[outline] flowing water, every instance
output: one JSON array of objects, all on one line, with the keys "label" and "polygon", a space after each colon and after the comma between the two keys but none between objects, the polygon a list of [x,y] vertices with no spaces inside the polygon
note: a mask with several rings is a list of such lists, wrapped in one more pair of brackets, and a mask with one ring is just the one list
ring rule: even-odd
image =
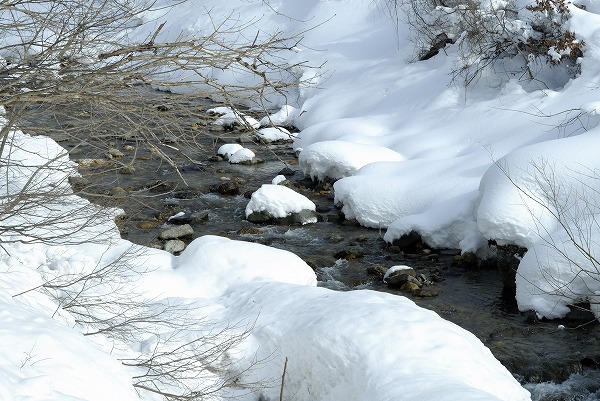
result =
[{"label": "flowing water", "polygon": [[[515,376],[521,380],[537,400],[559,400],[586,401],[600,399],[600,375],[596,367],[600,360],[600,326],[583,313],[578,319],[566,321],[540,321],[518,311],[513,294],[503,292],[501,277],[491,262],[479,267],[457,263],[455,250],[426,250],[413,254],[403,254],[389,248],[382,239],[382,231],[361,227],[345,219],[333,204],[331,186],[312,182],[300,173],[291,144],[256,144],[245,132],[216,130],[204,123],[196,133],[194,146],[175,142],[170,149],[184,150],[188,156],[184,157],[174,150],[167,155],[179,166],[179,174],[150,148],[139,146],[139,139],[115,136],[110,146],[123,152],[116,160],[106,160],[106,147],[86,137],[61,136],[60,131],[50,132],[71,154],[72,159],[96,159],[79,168],[83,178],[73,187],[93,201],[122,208],[126,213],[119,223],[123,237],[137,243],[158,247],[163,244],[157,237],[169,224],[168,219],[178,213],[207,212],[207,219],[193,223],[194,237],[205,235],[222,235],[229,238],[257,242],[294,252],[315,269],[321,286],[341,291],[371,289],[409,297],[421,306],[435,311],[441,316],[474,333]],[[245,221],[245,208],[248,201],[247,194],[268,183],[283,169],[296,190],[308,197],[318,206],[319,220],[316,224],[297,226],[265,224],[257,225]],[[431,297],[419,297],[388,287],[375,272],[398,264],[409,265],[433,281],[428,288],[439,295]],[[265,163],[253,165],[235,165],[213,158],[220,144],[238,141],[253,150]],[[232,182],[239,186],[239,195],[222,195],[216,189],[220,184]],[[41,112],[30,121],[50,121],[47,111]],[[116,166],[131,165],[136,169],[126,174]],[[168,99],[174,95],[153,92],[153,102],[158,97]],[[190,154],[201,163],[190,163]],[[348,250],[360,251],[348,256]],[[551,384],[546,381],[565,382],[561,384]]]}]

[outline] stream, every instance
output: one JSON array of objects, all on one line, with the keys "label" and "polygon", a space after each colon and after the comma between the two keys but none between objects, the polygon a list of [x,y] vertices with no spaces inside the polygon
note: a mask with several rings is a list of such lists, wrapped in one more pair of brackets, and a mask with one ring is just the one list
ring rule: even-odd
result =
[{"label": "stream", "polygon": [[[123,238],[146,246],[163,247],[158,235],[173,223],[169,218],[179,213],[188,216],[197,211],[203,218],[181,221],[192,224],[195,233],[186,242],[203,235],[221,235],[232,239],[256,242],[293,252],[307,262],[316,272],[321,286],[340,291],[368,289],[404,296],[475,334],[539,401],[587,401],[600,399],[600,375],[597,368],[600,361],[600,325],[584,312],[563,321],[539,321],[530,314],[519,312],[513,294],[503,292],[500,274],[492,261],[476,265],[461,262],[458,251],[447,249],[423,249],[413,253],[403,253],[384,244],[382,231],[365,228],[345,219],[334,203],[331,184],[313,182],[301,173],[291,143],[259,144],[245,130],[225,130],[211,124],[212,117],[183,114],[181,118],[194,136],[193,144],[170,139],[159,153],[142,143],[138,137],[119,134],[112,135],[100,142],[93,132],[82,130],[76,135],[65,135],[62,129],[84,119],[75,106],[67,113],[42,108],[31,114],[31,127],[22,127],[24,132],[35,134],[41,120],[47,126],[43,133],[51,136],[69,152],[72,159],[80,162],[80,178],[71,182],[75,191],[94,202],[123,209],[125,213],[118,222]],[[315,224],[299,225],[254,224],[244,220],[248,195],[283,172],[291,186],[316,203],[319,221]],[[389,287],[382,281],[381,272],[394,265],[408,265],[430,280],[428,296],[418,296]],[[263,163],[248,165],[235,165],[216,157],[216,150],[223,143],[239,143],[253,150]],[[149,107],[171,103],[175,95],[163,92],[147,91]],[[189,107],[205,110],[210,106],[206,100],[190,100]],[[159,112],[176,114],[177,110],[164,107]]]}]

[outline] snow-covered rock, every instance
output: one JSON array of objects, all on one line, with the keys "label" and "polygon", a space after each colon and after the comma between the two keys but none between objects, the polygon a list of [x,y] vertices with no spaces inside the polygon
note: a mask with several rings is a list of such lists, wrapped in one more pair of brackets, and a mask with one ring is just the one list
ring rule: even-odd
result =
[{"label": "snow-covered rock", "polygon": [[306,197],[285,186],[270,184],[263,184],[258,190],[253,193],[245,211],[246,217],[249,221],[258,222],[268,221],[272,219],[284,219],[288,218],[290,223],[298,223],[303,224],[314,223],[317,221],[316,212],[316,205]]},{"label": "snow-covered rock", "polygon": [[254,160],[256,156],[254,152],[251,150],[246,148],[242,148],[234,152],[229,158],[229,162],[233,164],[250,163]]}]

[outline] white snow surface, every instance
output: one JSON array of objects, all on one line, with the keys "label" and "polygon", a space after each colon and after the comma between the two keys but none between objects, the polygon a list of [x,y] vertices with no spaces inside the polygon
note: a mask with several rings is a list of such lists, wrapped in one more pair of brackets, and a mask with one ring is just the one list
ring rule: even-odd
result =
[{"label": "white snow surface", "polygon": [[227,159],[229,159],[233,154],[239,150],[243,149],[243,146],[239,144],[235,143],[236,144],[225,144],[220,146],[217,152],[219,155],[223,156]]},{"label": "white snow surface", "polygon": [[266,142],[287,141],[292,140],[297,135],[292,133],[286,129],[282,127],[268,127],[257,130],[256,134],[259,138]]},{"label": "white snow surface", "polygon": [[260,125],[264,127],[265,126],[294,126],[295,120],[300,114],[300,110],[288,104],[282,106],[280,110],[277,112],[264,117],[260,121]]},{"label": "white snow surface", "polygon": [[254,159],[255,157],[255,153],[251,150],[247,148],[241,148],[233,153],[229,158],[229,162],[233,164],[237,164],[250,161]]},{"label": "white snow surface", "polygon": [[[600,8],[590,1],[586,11],[572,6],[569,26],[587,43],[579,77],[571,79],[542,62],[530,66],[548,86],[489,69],[468,88],[449,81],[459,57],[456,44],[429,60],[418,63],[408,26],[400,23],[399,32],[385,13],[385,3],[368,0],[326,1],[205,0],[201,9],[193,1],[179,4],[169,10],[159,7],[173,2],[162,0],[156,10],[140,17],[144,24],[128,33],[131,38],[149,38],[164,21],[158,40],[170,41],[196,32],[204,34],[225,19],[224,29],[241,21],[252,22],[232,31],[232,39],[266,37],[281,31],[291,34],[302,32],[302,42],[276,56],[294,66],[297,90],[286,98],[270,97],[274,107],[271,122],[243,117],[252,127],[293,124],[300,130],[293,146],[301,151],[303,169],[318,178],[341,178],[334,184],[335,196],[346,216],[370,227],[389,227],[385,237],[389,242],[411,230],[419,231],[431,245],[485,253],[486,238],[529,247],[517,273],[517,299],[522,310],[535,309],[540,316],[557,317],[565,315],[568,304],[582,300],[596,301],[600,293],[594,262],[598,253],[598,148],[600,50]],[[250,335],[229,358],[240,372],[256,357],[264,360],[242,376],[244,380],[265,382],[262,393],[277,400],[284,358],[289,358],[285,392],[300,400],[529,400],[529,394],[473,335],[402,297],[365,291],[337,292],[317,287],[313,271],[295,255],[267,247],[208,236],[196,239],[180,257],[141,247],[133,258],[139,278],[130,282],[131,293],[152,303],[176,299],[220,322],[252,321]],[[57,234],[64,242],[56,245],[17,243],[28,238],[4,234],[0,263],[1,341],[9,346],[0,348],[0,398],[10,400],[138,400],[130,379],[140,372],[123,367],[117,360],[139,356],[140,345],[99,335],[81,336],[89,328],[75,324],[75,317],[44,292],[36,289],[46,279],[85,272],[118,259],[131,244],[121,239],[112,218],[117,211],[107,211],[76,238],[69,238],[77,221],[65,218],[58,225],[20,234],[26,236]],[[32,170],[63,151],[55,142],[39,137],[32,138],[16,132],[10,160],[19,168],[3,170],[2,193],[13,194],[31,177]],[[16,215],[2,224],[18,226],[49,211],[59,213],[91,212],[96,208],[69,193],[65,180],[73,167],[64,154],[56,160],[62,167],[36,179],[32,188],[39,193],[51,185],[66,192],[67,200],[30,216]],[[262,187],[250,209],[281,201],[275,209],[283,214],[304,203],[286,193]],[[214,79],[239,85],[257,83],[257,78],[236,70],[212,71]],[[239,114],[219,109],[219,125],[239,121]],[[591,236],[587,256],[574,245]],[[147,326],[136,335],[150,337],[155,328]],[[547,195],[556,189],[556,204],[548,203]],[[173,74],[172,80],[186,81],[184,72]],[[237,399],[256,400],[257,392]],[[111,293],[100,286],[97,297]],[[551,215],[562,202],[561,216]],[[232,394],[216,393],[216,399]]]},{"label": "white snow surface", "polygon": [[271,184],[263,184],[260,188],[253,193],[249,202],[245,210],[246,217],[255,212],[267,211],[271,216],[278,218],[282,218],[290,215],[293,213],[298,213],[304,210],[316,211],[316,206],[311,200],[289,188],[281,185]]},{"label": "white snow surface", "polygon": [[350,176],[355,175],[360,168],[374,162],[381,161],[401,161],[405,160],[402,155],[392,150],[381,146],[349,142],[337,140],[335,141],[324,141],[310,145],[303,149],[300,154],[299,161],[301,167],[305,174],[315,179],[323,180],[327,177],[337,179]]}]

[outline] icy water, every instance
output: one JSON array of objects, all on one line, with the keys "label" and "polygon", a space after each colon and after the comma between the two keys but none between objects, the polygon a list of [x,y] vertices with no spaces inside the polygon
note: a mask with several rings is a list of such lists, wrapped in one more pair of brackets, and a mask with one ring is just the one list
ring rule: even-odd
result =
[{"label": "icy water", "polygon": [[[314,183],[301,174],[290,144],[265,145],[256,143],[244,131],[216,131],[208,119],[197,120],[186,113],[185,121],[194,137],[194,145],[170,140],[162,157],[146,145],[141,147],[139,138],[116,135],[110,136],[110,146],[98,141],[91,132],[82,131],[77,137],[61,134],[60,126],[72,124],[64,115],[52,119],[48,110],[40,110],[40,114],[31,120],[54,122],[57,131],[48,131],[71,155],[73,160],[87,160],[79,170],[84,179],[74,183],[74,188],[92,201],[122,208],[126,213],[119,223],[123,238],[148,246],[163,246],[157,235],[169,225],[168,218],[180,212],[207,211],[208,220],[193,224],[194,237],[205,235],[222,235],[229,238],[261,243],[296,253],[315,269],[321,286],[341,291],[371,289],[409,297],[421,306],[435,311],[441,316],[474,333],[515,376],[532,392],[534,401],[587,401],[600,399],[600,375],[596,369],[600,359],[600,326],[584,314],[578,320],[542,322],[518,311],[512,294],[503,293],[500,275],[492,264],[472,267],[456,262],[454,250],[426,250],[413,254],[392,253],[382,239],[382,231],[364,228],[345,220],[333,203],[331,186]],[[245,221],[244,211],[248,200],[245,196],[271,180],[283,170],[296,189],[318,205],[319,223],[302,226],[257,225]],[[428,288],[439,295],[432,297],[419,297],[387,287],[373,270],[387,268],[398,264],[409,265],[433,281]],[[222,143],[242,142],[266,162],[255,165],[234,165],[215,159],[216,150]],[[239,187],[239,195],[222,195],[216,190],[219,185],[232,182]],[[169,102],[170,94],[152,92],[151,106]],[[206,109],[208,105],[199,99],[189,106]],[[164,160],[167,155],[179,168],[179,174]],[[109,147],[120,152],[116,157],[108,160]],[[123,165],[135,168],[124,172]],[[183,150],[186,156],[181,156],[175,149]],[[564,382],[560,384],[544,383],[548,381]]]}]

